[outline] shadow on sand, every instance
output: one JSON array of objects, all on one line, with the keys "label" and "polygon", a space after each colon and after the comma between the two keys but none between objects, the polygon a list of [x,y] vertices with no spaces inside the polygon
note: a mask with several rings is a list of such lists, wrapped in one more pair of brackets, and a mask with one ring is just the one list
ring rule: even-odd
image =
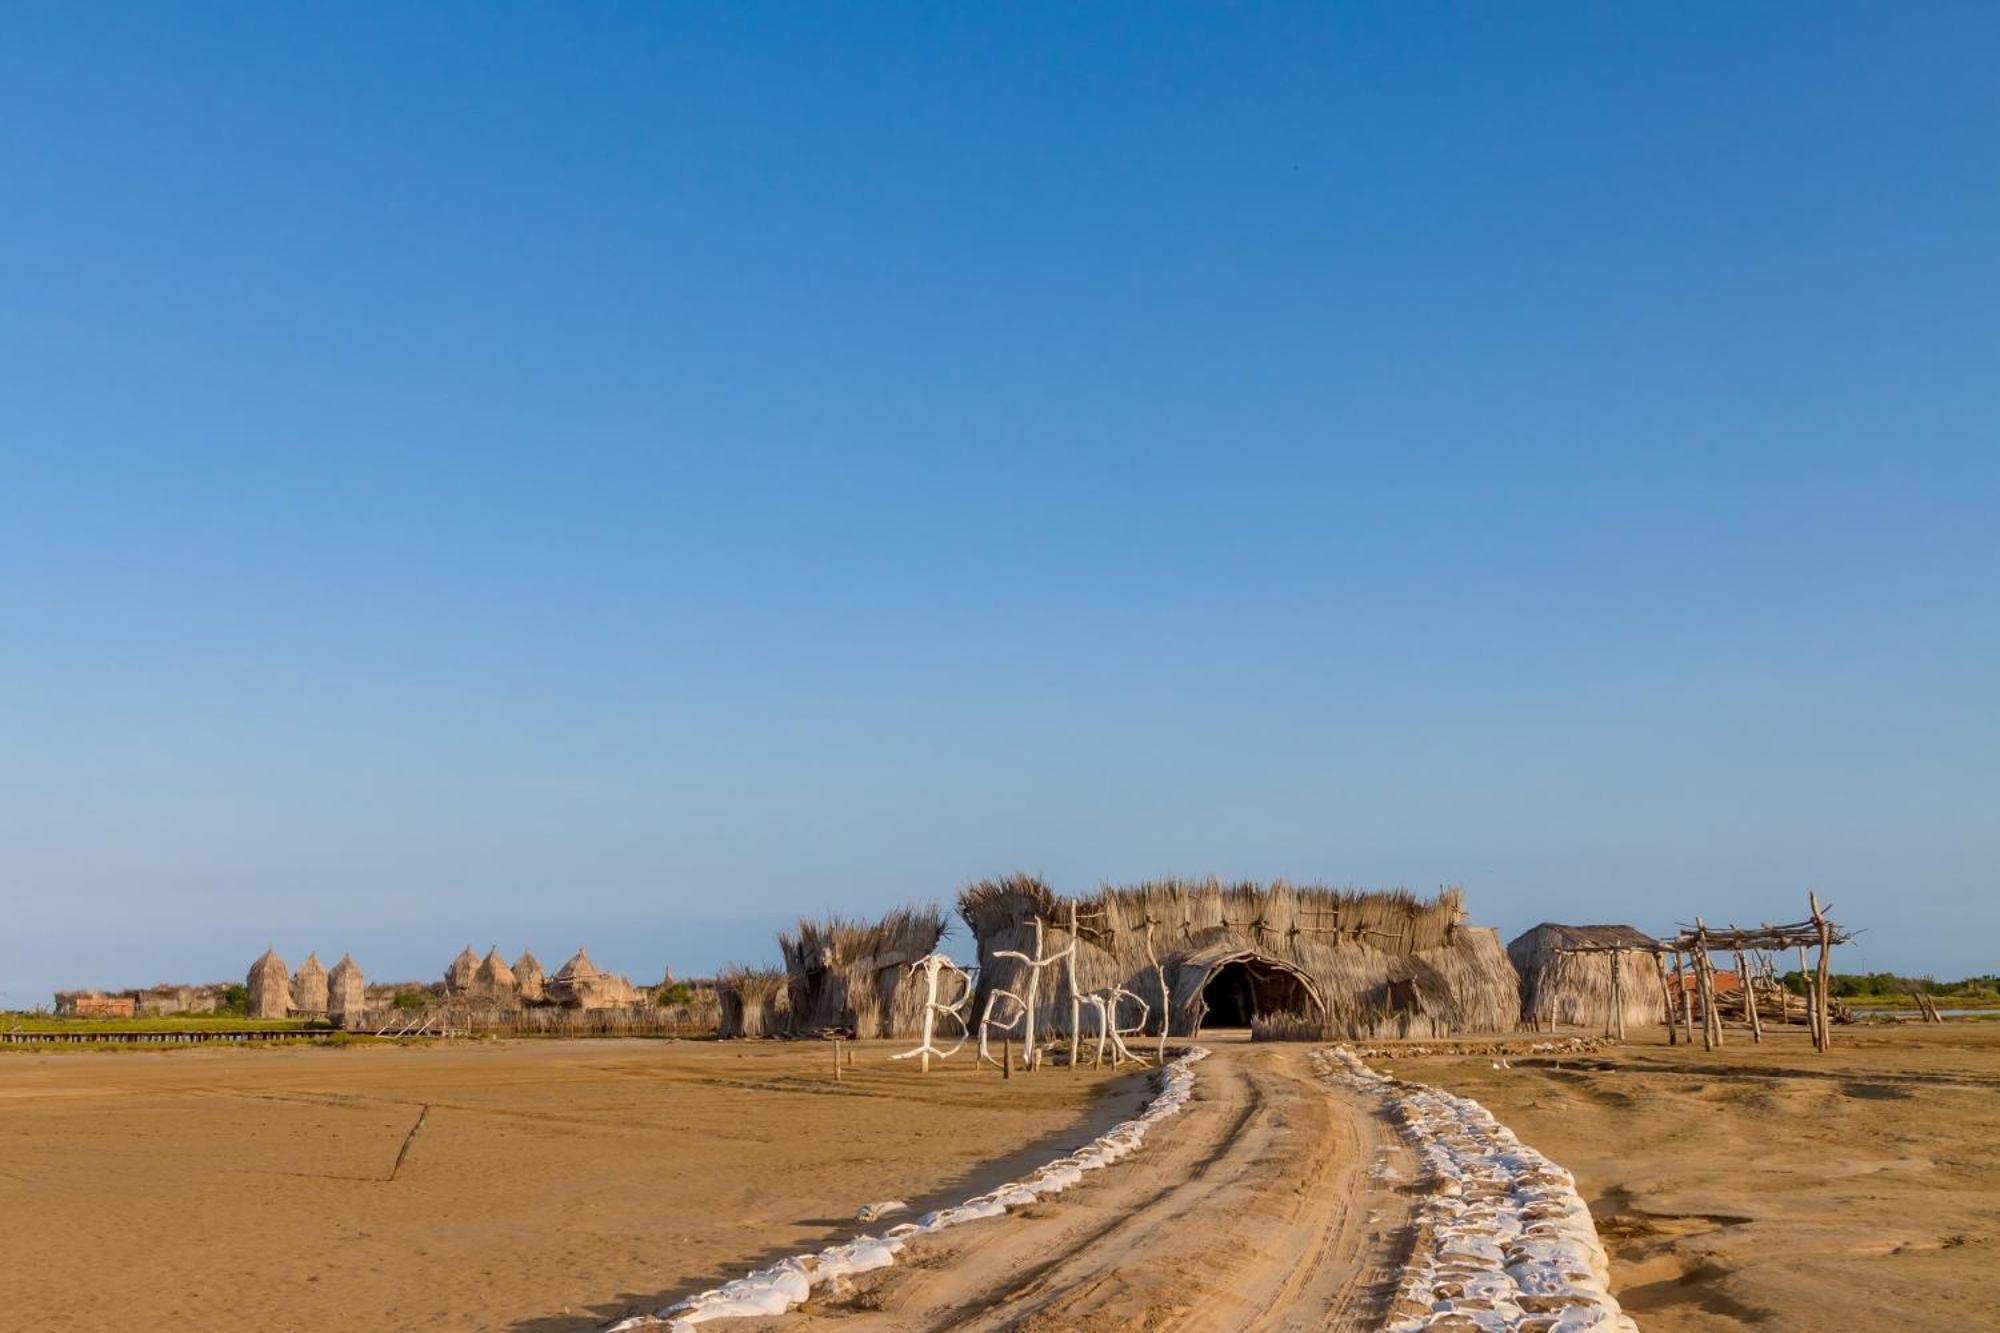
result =
[{"label": "shadow on sand", "polygon": [[1107,1084],[1082,1118],[1003,1157],[985,1160],[950,1178],[929,1193],[908,1199],[911,1213],[868,1226],[849,1218],[801,1218],[793,1225],[820,1229],[818,1238],[766,1249],[688,1277],[674,1286],[653,1292],[627,1292],[607,1301],[561,1313],[526,1317],[507,1325],[507,1333],[594,1333],[608,1324],[639,1314],[653,1313],[789,1256],[812,1252],[952,1204],[1022,1176],[1102,1134],[1114,1124],[1137,1115],[1151,1096],[1152,1086],[1144,1073],[1137,1072]]}]

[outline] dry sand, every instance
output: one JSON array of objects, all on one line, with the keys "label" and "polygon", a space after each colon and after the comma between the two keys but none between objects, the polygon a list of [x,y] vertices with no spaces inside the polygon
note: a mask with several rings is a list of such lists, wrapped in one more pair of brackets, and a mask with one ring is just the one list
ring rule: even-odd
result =
[{"label": "dry sand", "polygon": [[[476,1329],[579,1333],[740,1275],[753,1266],[854,1234],[853,1207],[885,1196],[941,1205],[1018,1175],[1140,1107],[1143,1086],[1057,1070],[1003,1084],[962,1064],[924,1081],[870,1043],[851,1082],[833,1085],[826,1046],[553,1041],[401,1050],[310,1050],[0,1057],[0,1321],[7,1330]],[[1528,1142],[1573,1171],[1614,1257],[1613,1291],[1646,1330],[1999,1327],[2000,1024],[1838,1030],[1834,1054],[1818,1058],[1797,1031],[1708,1053],[1645,1038],[1586,1057],[1370,1057],[1374,1067],[1478,1098]],[[903,1262],[786,1318],[717,1327],[866,1330],[1340,1330],[1375,1326],[1399,1258],[1412,1196],[1372,1170],[1385,1153],[1410,1175],[1392,1131],[1358,1095],[1315,1078],[1304,1045],[1257,1045],[1216,1033],[1186,1113],[1158,1128],[1140,1155],[1052,1201],[913,1244]],[[384,1180],[420,1104],[431,1113],[397,1181]]]},{"label": "dry sand", "polygon": [[1613,1292],[1647,1333],[1732,1329],[1819,1330],[1830,1328],[1951,1331],[2000,1327],[2000,1022],[1836,1028],[1834,1050],[1820,1057],[1799,1028],[1772,1033],[1760,1047],[1732,1029],[1722,1050],[1667,1046],[1656,1033],[1585,1059],[1511,1060],[1511,1069],[1495,1069],[1490,1058],[1373,1059],[1374,1067],[1477,1099],[1528,1143],[1572,1171],[1613,1257]]},{"label": "dry sand", "polygon": [[[433,1047],[0,1054],[0,1330],[42,1333],[195,1330],[514,1330],[518,1333],[580,1333],[739,1275],[757,1262],[850,1235],[856,1206],[889,1197],[940,1203],[989,1187],[1135,1111],[1146,1095],[1140,1081],[1061,1071],[1003,1082],[961,1060],[926,1078],[887,1057],[897,1046],[864,1042],[848,1080],[831,1082],[831,1047],[819,1044],[520,1041]],[[396,1179],[385,1180],[422,1105],[431,1108]]]}]

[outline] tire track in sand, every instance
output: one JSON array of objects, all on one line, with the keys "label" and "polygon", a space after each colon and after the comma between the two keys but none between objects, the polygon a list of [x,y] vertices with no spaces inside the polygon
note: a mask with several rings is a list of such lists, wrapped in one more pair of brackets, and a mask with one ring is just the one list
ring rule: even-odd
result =
[{"label": "tire track in sand", "polygon": [[1126,1165],[1094,1176],[1086,1186],[997,1220],[914,1242],[901,1265],[861,1280],[845,1296],[810,1302],[790,1326],[822,1321],[859,1332],[938,1333],[942,1330],[1109,1333],[1113,1330],[1348,1330],[1375,1326],[1398,1267],[1409,1206],[1369,1169],[1383,1151],[1402,1152],[1394,1137],[1365,1102],[1315,1077],[1303,1047],[1223,1039],[1203,1039],[1211,1047],[1187,1110]]}]

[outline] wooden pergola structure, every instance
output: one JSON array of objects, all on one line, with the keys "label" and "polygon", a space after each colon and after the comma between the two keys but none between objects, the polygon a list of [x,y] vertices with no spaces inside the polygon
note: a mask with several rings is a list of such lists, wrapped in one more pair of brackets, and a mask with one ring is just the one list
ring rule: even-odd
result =
[{"label": "wooden pergola structure", "polygon": [[[1722,1045],[1723,1033],[1712,955],[1721,951],[1734,955],[1743,1011],[1755,1042],[1762,1042],[1763,1030],[1745,954],[1770,953],[1796,949],[1807,986],[1807,1016],[1815,1050],[1830,1049],[1830,951],[1833,946],[1850,942],[1853,934],[1832,921],[1814,893],[1808,893],[1809,920],[1789,924],[1711,929],[1700,916],[1649,951],[1630,944],[1579,944],[1560,947],[1558,953],[1611,955],[1612,1014],[1606,1035],[1624,1038],[1624,1021],[1619,1009],[1622,955],[1650,951],[1667,1001],[1664,1017],[1671,1045],[1683,1036],[1692,1044],[1696,998],[1700,1001],[1704,1050]],[[1818,948],[1816,969],[1807,972],[1807,949]],[[1766,959],[1761,974],[1775,978],[1775,970]],[[1674,955],[1670,981],[1666,955]],[[1683,978],[1692,973],[1693,987]]]}]

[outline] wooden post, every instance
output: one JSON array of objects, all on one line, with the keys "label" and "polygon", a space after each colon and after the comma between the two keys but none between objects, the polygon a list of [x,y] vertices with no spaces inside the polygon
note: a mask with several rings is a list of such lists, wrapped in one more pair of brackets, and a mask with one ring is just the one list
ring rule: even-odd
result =
[{"label": "wooden post", "polygon": [[1666,1029],[1670,1046],[1675,1045],[1677,1041],[1676,1019],[1672,989],[1663,954],[1656,948],[1652,955],[1661,987]]},{"label": "wooden post", "polygon": [[1621,984],[1621,962],[1622,950],[1613,950],[1610,956],[1611,962],[1611,985],[1612,1027],[1616,1038],[1622,1042],[1626,1036],[1622,1007]]},{"label": "wooden post", "polygon": [[1798,978],[1806,989],[1806,1027],[1812,1031],[1812,1050],[1820,1050],[1820,1001],[1814,1000],[1814,988],[1811,971],[1806,971],[1806,947],[1801,944],[1798,948]]},{"label": "wooden post", "polygon": [[[1036,1031],[1036,1017],[1041,965],[1030,965],[1030,977],[1025,1007],[1024,1026],[1024,1050],[1023,1065],[1024,1071],[1031,1072],[1036,1068],[1037,1058]],[[1038,960],[1043,956],[1044,926],[1038,915],[1033,919],[1035,944],[1034,958]]]},{"label": "wooden post", "polygon": [[1703,1014],[1703,1036],[1704,1050],[1711,1050],[1720,1044],[1720,1020],[1716,1011],[1712,964],[1709,952],[1704,920],[1696,916],[1696,955],[1695,962]]},{"label": "wooden post", "polygon": [[1011,1037],[1003,1035],[1003,1055],[1001,1068],[1003,1080],[1011,1078],[1012,1070],[1011,1047]]},{"label": "wooden post", "polygon": [[1146,921],[1145,942],[1148,957],[1155,971],[1161,992],[1160,1028],[1157,1054],[1160,1067],[1165,1067],[1165,1052],[1171,1021],[1171,995],[1163,968],[1155,951],[1152,938],[1153,919],[1149,916]]},{"label": "wooden post", "polygon": [[1072,898],[1069,904],[1069,925],[1070,945],[1067,955],[1065,971],[1070,995],[1070,1051],[1069,1064],[1071,1072],[1076,1072],[1079,1062],[1080,1030],[1082,1003],[1076,975],[1076,945],[1079,938],[1077,904]]},{"label": "wooden post", "polygon": [[836,1083],[842,1081],[842,1040],[836,1037],[833,1044],[834,1062],[834,1075]]},{"label": "wooden post", "polygon": [[[1744,1006],[1755,1044],[1761,1044],[1762,1034],[1751,975],[1746,966],[1745,957],[1741,949],[1737,948],[1734,953],[1739,986],[1743,996]],[[1731,930],[1736,930],[1732,923]]]},{"label": "wooden post", "polygon": [[1693,1007],[1693,989],[1691,985],[1692,959],[1690,955],[1684,968],[1682,953],[1678,948],[1675,952],[1675,977],[1682,1025],[1686,1043],[1691,1046],[1694,1040],[1692,1015]]},{"label": "wooden post", "polygon": [[1830,988],[1830,965],[1831,927],[1817,899],[1815,892],[1808,892],[1812,919],[1817,929],[1819,940],[1819,951],[1817,971],[1817,1002],[1822,1052],[1831,1049],[1829,992]]}]

